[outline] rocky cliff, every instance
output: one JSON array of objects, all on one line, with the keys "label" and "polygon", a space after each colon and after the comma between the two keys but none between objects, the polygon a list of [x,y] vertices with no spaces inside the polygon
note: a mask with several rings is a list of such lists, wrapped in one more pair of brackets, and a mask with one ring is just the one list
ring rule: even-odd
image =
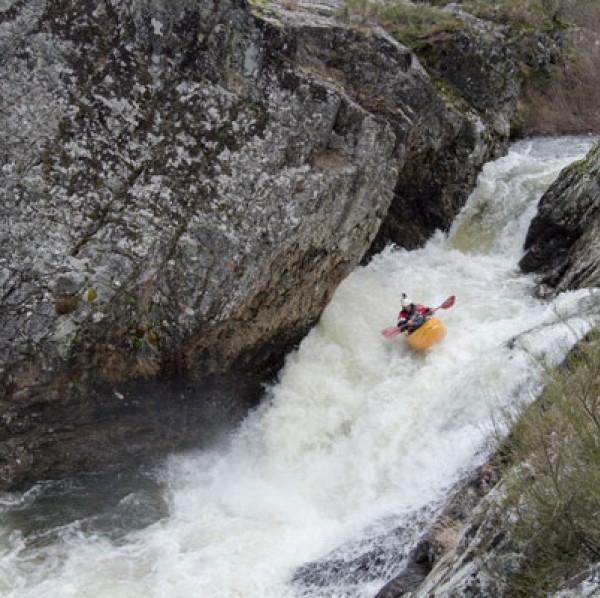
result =
[{"label": "rocky cliff", "polygon": [[452,8],[465,26],[426,38],[427,73],[414,54],[379,27],[340,16],[340,3],[249,4],[244,2],[117,2],[25,0],[4,3],[0,15],[2,111],[2,206],[0,272],[0,416],[0,488],[49,475],[125,462],[150,452],[210,439],[231,420],[241,416],[264,380],[278,369],[285,354],[315,322],[338,283],[364,258],[391,241],[407,247],[420,246],[436,228],[447,228],[467,196],[483,163],[503,152],[519,90],[515,64],[500,29]]},{"label": "rocky cliff", "polygon": [[[466,197],[483,162],[502,151],[509,129],[485,118],[486,105],[458,107],[441,96],[413,53],[379,28],[338,18],[330,5],[285,7],[236,1],[15,0],[3,2],[0,17],[1,154],[0,359],[0,488],[7,488],[48,475],[120,464],[157,450],[208,440],[227,422],[242,414],[261,380],[277,371],[287,350],[313,325],[337,285],[367,253],[395,197],[401,197],[412,228],[405,244],[422,243],[435,228],[447,226]],[[513,110],[515,87],[508,79],[505,110]]]},{"label": "rocky cliff", "polygon": [[586,158],[567,167],[540,200],[538,211],[529,228],[525,244],[526,251],[519,266],[526,272],[537,272],[540,277],[540,291],[546,293],[600,286],[600,145],[596,145]]}]

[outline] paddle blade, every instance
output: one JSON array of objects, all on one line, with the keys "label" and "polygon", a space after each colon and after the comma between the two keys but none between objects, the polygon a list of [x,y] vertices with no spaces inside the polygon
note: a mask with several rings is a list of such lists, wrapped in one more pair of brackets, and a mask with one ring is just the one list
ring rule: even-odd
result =
[{"label": "paddle blade", "polygon": [[455,302],[455,296],[453,295],[449,297],[437,308],[440,309],[447,309],[453,306]]},{"label": "paddle blade", "polygon": [[394,327],[389,327],[383,330],[382,333],[386,338],[390,338],[395,336],[401,333],[401,330],[396,326],[392,326]]}]

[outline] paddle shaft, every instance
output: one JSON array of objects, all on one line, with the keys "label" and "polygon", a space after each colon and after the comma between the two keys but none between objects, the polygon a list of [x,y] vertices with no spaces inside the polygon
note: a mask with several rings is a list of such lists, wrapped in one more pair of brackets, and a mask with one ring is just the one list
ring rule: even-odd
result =
[{"label": "paddle shaft", "polygon": [[453,295],[449,297],[441,304],[441,305],[436,308],[434,308],[434,312],[440,309],[447,309],[453,306],[455,302],[455,296]]}]

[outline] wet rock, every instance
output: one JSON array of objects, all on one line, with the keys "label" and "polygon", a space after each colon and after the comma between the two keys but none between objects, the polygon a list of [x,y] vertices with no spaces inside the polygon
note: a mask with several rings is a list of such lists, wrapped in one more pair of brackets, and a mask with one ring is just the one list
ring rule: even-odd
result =
[{"label": "wet rock", "polygon": [[307,563],[297,569],[292,578],[292,583],[302,591],[306,589],[324,595],[332,595],[344,588],[354,588],[358,585],[390,577],[390,572],[401,567],[407,556],[407,547],[412,545],[414,532],[404,527],[393,527],[388,531],[365,530],[360,539],[349,542],[337,548],[317,561]]},{"label": "wet rock", "polygon": [[525,253],[519,264],[523,271],[538,273],[540,290],[545,294],[600,285],[600,145],[589,152],[586,158],[567,167],[540,200],[537,214],[531,222],[525,242]]},{"label": "wet rock", "polygon": [[[449,559],[449,555],[455,554],[459,545],[469,533],[465,527],[482,500],[494,487],[499,482],[499,472],[497,466],[490,462],[482,466],[467,479],[457,485],[457,489],[452,498],[437,515],[428,528],[402,563],[397,575],[379,591],[376,598],[397,598],[408,595],[429,595],[433,588],[438,591],[437,585],[442,583],[433,573],[435,567]],[[474,556],[465,556],[464,564]],[[471,528],[475,534],[477,527]],[[429,590],[423,591],[427,586]]]},{"label": "wet rock", "polygon": [[[432,506],[412,515],[408,525],[395,527],[391,521],[381,521],[373,529],[363,530],[360,539],[342,545],[318,561],[307,563],[295,571],[292,581],[300,590],[325,595],[334,594],[344,588],[355,588],[360,584],[371,583],[384,579],[391,580],[376,594],[377,598],[394,598],[418,592],[438,564],[456,552],[459,542],[468,542],[462,538],[469,534],[463,530],[482,500],[498,483],[499,475],[497,466],[490,462],[482,466],[468,478],[460,482],[448,504],[441,506]],[[474,536],[478,534],[478,527],[474,525],[470,528]],[[475,558],[473,552],[466,560]],[[381,532],[380,527],[388,531]]]}]

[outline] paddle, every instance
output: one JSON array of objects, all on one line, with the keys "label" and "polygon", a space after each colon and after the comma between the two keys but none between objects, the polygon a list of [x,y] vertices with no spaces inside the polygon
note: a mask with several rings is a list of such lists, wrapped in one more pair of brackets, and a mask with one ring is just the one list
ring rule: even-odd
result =
[{"label": "paddle", "polygon": [[455,296],[453,295],[449,297],[442,303],[442,304],[433,310],[434,312],[438,310],[439,309],[447,309],[453,306],[455,302]]},{"label": "paddle", "polygon": [[[442,304],[432,310],[434,313],[440,309],[447,309],[453,306],[455,302],[455,297],[456,296],[452,295],[445,300]],[[392,326],[394,327],[389,327],[383,330],[382,333],[386,338],[390,338],[399,334],[403,331],[396,326]]]}]

